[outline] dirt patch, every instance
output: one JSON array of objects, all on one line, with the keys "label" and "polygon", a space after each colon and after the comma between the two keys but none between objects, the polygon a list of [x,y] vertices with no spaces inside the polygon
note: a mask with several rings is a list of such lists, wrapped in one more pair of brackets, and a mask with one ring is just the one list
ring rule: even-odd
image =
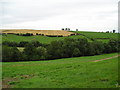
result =
[{"label": "dirt patch", "polygon": [[14,78],[6,78],[2,80],[2,88],[10,88],[14,86],[15,86],[16,83],[19,83],[19,80],[24,79],[29,79],[35,76],[36,75],[20,75],[20,78],[12,77]]},{"label": "dirt patch", "polygon": [[5,78],[7,79],[3,79],[2,82],[2,88],[9,88],[13,86],[14,86],[14,82],[17,82],[19,80],[16,78]]}]

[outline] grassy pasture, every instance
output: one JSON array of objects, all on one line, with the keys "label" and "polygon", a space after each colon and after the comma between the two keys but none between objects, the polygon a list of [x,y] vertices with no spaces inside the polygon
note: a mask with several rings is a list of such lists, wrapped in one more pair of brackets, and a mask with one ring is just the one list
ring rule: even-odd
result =
[{"label": "grassy pasture", "polygon": [[[8,35],[2,35],[2,41],[12,41],[16,42],[25,41],[38,41],[42,43],[46,43],[47,44],[53,41],[60,40],[62,40],[66,38],[71,38],[75,39],[80,38],[87,38],[81,35],[72,36],[66,37],[54,37],[40,36],[41,35],[35,36],[19,36],[10,34]],[[92,41],[90,39],[87,40]]]},{"label": "grassy pasture", "polygon": [[115,58],[98,62],[92,62],[92,61],[106,58],[118,55],[117,53],[111,53],[113,54],[108,54],[93,56],[80,57],[70,58],[66,58],[57,60],[45,61],[39,61],[21,62],[4,62],[2,63],[3,71],[2,76],[3,74],[3,86],[7,85],[8,87],[19,88],[115,88],[117,87],[118,73],[118,58]]},{"label": "grassy pasture", "polygon": [[75,31],[76,33],[80,33],[90,38],[96,39],[97,38],[102,38],[100,39],[105,38],[117,39],[118,38],[118,34],[119,36],[120,34],[116,33],[109,33],[97,32],[93,32],[79,31]]},{"label": "grassy pasture", "polygon": [[24,41],[35,41],[36,40],[42,43],[46,43],[47,44],[51,42],[51,41],[62,40],[66,38],[75,38],[73,39],[82,38],[87,38],[89,42],[90,40],[91,42],[91,38],[98,40],[96,41],[108,42],[110,37],[112,39],[117,39],[118,38],[118,34],[119,36],[120,34],[114,33],[109,33],[95,32],[88,32],[78,31],[76,32],[75,30],[74,32],[83,34],[84,35],[86,36],[79,35],[66,37],[54,37],[40,36],[41,35],[35,36],[19,36],[10,34],[8,35],[3,35],[2,37],[2,41],[13,41],[17,42]]}]

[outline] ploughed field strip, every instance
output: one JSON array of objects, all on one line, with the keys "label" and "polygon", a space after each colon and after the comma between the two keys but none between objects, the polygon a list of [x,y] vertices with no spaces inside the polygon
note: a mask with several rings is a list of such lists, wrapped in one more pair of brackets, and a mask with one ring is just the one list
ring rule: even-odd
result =
[{"label": "ploughed field strip", "polygon": [[76,33],[62,30],[28,30],[24,29],[26,30],[22,29],[20,30],[18,29],[16,30],[3,30],[2,33],[5,34],[19,34],[32,33],[33,35],[37,35],[50,36],[48,35],[53,36],[66,36],[75,35]]}]

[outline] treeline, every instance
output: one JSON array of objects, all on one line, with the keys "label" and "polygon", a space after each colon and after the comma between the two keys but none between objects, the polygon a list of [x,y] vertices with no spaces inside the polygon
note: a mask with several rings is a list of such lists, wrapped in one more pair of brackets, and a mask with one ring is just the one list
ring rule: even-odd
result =
[{"label": "treeline", "polygon": [[2,45],[13,47],[24,47],[29,44],[31,44],[35,46],[36,47],[42,46],[46,46],[48,44],[43,44],[38,41],[32,41],[30,42],[26,41],[22,41],[18,43],[17,42],[9,41],[5,41],[1,43],[3,44]]},{"label": "treeline", "polygon": [[107,43],[105,43],[98,41],[88,42],[87,39],[74,39],[66,38],[66,39],[59,41],[54,41],[49,44],[50,45],[43,46],[41,45],[37,46],[33,43],[27,43],[24,48],[23,52],[21,52],[17,49],[18,48],[13,46],[11,47],[10,47],[4,43],[2,50],[3,55],[2,60],[6,62],[17,61],[29,61],[34,60],[32,61],[37,60],[48,60],[64,58],[74,57],[87,56],[99,55],[105,53],[107,53],[120,52],[120,49],[117,47],[120,47],[120,40],[111,40]]}]

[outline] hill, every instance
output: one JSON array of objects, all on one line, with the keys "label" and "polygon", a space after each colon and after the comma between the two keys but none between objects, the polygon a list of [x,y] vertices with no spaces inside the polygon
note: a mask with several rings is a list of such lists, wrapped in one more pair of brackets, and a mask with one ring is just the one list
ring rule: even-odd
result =
[{"label": "hill", "polygon": [[[77,31],[73,31],[71,32],[68,33],[72,33],[79,33],[81,35],[77,35],[62,37],[49,37],[40,35],[30,36],[20,36],[11,34],[3,35],[2,37],[2,41],[12,41],[16,42],[25,41],[39,41],[39,42],[48,44],[49,43],[52,41],[58,40],[62,40],[66,38],[72,38],[76,39],[81,38],[85,38],[89,40],[87,41],[98,40],[96,41],[108,42],[110,38],[111,39],[118,39],[118,35],[120,35],[120,34],[116,33],[109,33],[95,32],[87,32],[79,31],[75,32]],[[55,29],[53,34],[55,35],[55,33],[58,34],[58,33],[57,29],[56,31]],[[8,31],[9,30],[5,31],[3,31],[7,33]],[[67,32],[67,33],[69,32],[65,31],[62,31],[63,32]],[[49,30],[51,33],[53,30],[52,31]],[[60,30],[58,31],[60,32],[61,32]],[[32,31],[34,31],[33,29]],[[37,29],[36,31],[38,31]],[[45,34],[45,31],[44,32]]]},{"label": "hill", "polygon": [[110,39],[118,39],[118,38],[120,35],[120,34],[116,33],[112,33],[98,32],[94,32],[80,31],[74,31],[75,33],[79,33],[88,38],[93,39],[100,41],[106,42]]},{"label": "hill", "polygon": [[[3,35],[2,37],[2,41],[12,41],[16,42],[25,41],[40,41],[38,42],[49,44],[50,42],[58,40],[62,40],[66,38],[75,38],[73,39],[82,38],[87,38],[81,35],[77,35],[66,37],[50,37],[37,35],[35,36],[21,36],[10,34],[7,35]],[[92,41],[90,39],[87,40]]]},{"label": "hill", "polygon": [[79,33],[91,38],[102,39],[116,38],[118,38],[118,35],[120,34],[116,33],[112,33],[98,32],[93,32],[79,31],[74,31],[75,33]]},{"label": "hill", "polygon": [[29,30],[25,29],[20,29],[22,30],[16,29],[18,30],[14,29],[16,30],[3,30],[2,33],[7,34],[19,34],[32,33],[33,35],[37,35],[50,36],[66,36],[75,35],[75,33],[73,32],[71,32],[63,30],[31,30],[27,29]]},{"label": "hill", "polygon": [[[114,56],[119,55],[116,53],[111,53],[113,54],[108,54],[93,56],[82,57],[70,58],[61,59],[57,60],[45,61],[39,61],[21,62],[3,62],[3,68],[2,72],[3,78],[3,85],[4,89],[6,87],[11,88],[9,87],[20,88],[114,88],[118,87],[118,81],[117,83],[118,75],[118,58]],[[96,62],[94,61],[99,60]]]}]

